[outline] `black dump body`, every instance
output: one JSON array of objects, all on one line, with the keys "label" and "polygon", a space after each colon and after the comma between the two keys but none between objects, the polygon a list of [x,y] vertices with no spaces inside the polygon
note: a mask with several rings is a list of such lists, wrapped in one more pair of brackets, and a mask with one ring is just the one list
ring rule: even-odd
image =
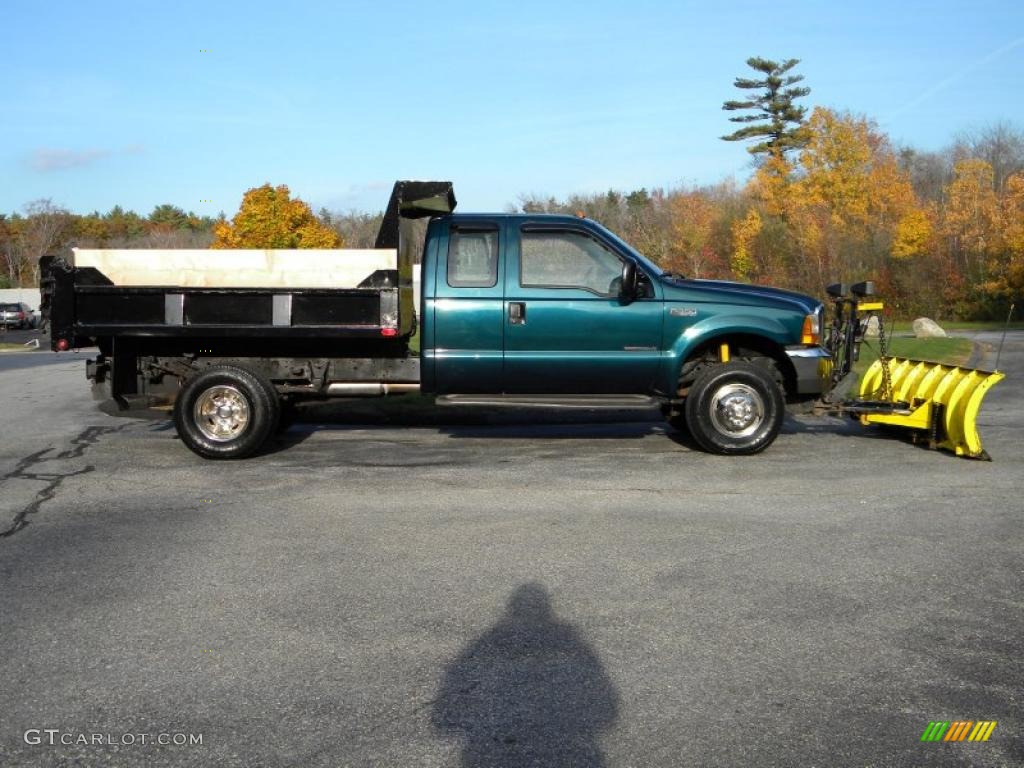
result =
[{"label": "black dump body", "polygon": [[[298,356],[392,356],[405,354],[406,342],[417,328],[413,292],[413,271],[420,245],[410,237],[411,219],[450,213],[456,205],[452,182],[396,182],[376,242],[376,247],[398,249],[398,270],[378,270],[356,288],[204,288],[169,286],[117,286],[95,268],[76,268],[59,257],[45,257],[40,261],[43,320],[50,328],[52,348],[56,351],[98,345],[104,354],[112,354],[114,345],[134,355]],[[210,250],[210,259],[216,259],[218,251]]]}]

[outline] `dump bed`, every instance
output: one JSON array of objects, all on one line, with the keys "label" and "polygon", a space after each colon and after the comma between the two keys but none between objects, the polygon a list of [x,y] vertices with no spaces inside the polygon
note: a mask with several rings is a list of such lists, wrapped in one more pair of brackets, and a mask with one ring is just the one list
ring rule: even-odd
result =
[{"label": "dump bed", "polygon": [[[71,298],[53,305],[54,330],[71,326],[76,337],[121,336],[325,336],[400,335],[397,251],[389,248],[376,251],[317,251],[75,250],[75,265],[56,274],[56,296]],[[72,310],[69,318],[61,317],[61,310]]]},{"label": "dump bed", "polygon": [[49,257],[43,265],[44,309],[51,325],[51,343],[55,350],[88,345],[102,339],[151,338],[193,340],[181,345],[182,350],[209,342],[225,350],[229,339],[289,340],[348,339],[404,340],[417,330],[413,294],[413,267],[420,245],[412,239],[410,219],[450,212],[456,206],[451,182],[398,182],[395,186],[374,249],[287,250],[74,249],[73,262]]}]

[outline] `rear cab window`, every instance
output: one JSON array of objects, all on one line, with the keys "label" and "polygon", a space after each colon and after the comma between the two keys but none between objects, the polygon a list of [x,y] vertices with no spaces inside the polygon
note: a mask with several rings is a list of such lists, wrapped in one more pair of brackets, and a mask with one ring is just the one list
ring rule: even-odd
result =
[{"label": "rear cab window", "polygon": [[499,230],[495,227],[460,227],[453,227],[450,233],[447,263],[447,282],[450,287],[459,288],[490,288],[497,284],[498,264]]}]

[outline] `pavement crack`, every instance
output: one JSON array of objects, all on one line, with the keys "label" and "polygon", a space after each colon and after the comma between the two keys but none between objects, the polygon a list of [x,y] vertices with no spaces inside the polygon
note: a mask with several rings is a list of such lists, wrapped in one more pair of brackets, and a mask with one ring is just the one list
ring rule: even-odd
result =
[{"label": "pavement crack", "polygon": [[13,480],[28,480],[47,483],[44,487],[38,491],[32,500],[15,514],[9,526],[0,532],[0,537],[8,537],[27,526],[29,516],[36,512],[48,501],[53,499],[66,479],[94,471],[95,467],[91,464],[76,470],[64,472],[49,472],[41,467],[47,462],[81,458],[89,447],[93,445],[104,435],[122,430],[129,425],[122,425],[114,427],[91,426],[84,429],[81,433],[71,440],[70,447],[57,453],[53,453],[53,448],[47,448],[28,455],[20,460],[12,471],[0,476],[0,484]]}]

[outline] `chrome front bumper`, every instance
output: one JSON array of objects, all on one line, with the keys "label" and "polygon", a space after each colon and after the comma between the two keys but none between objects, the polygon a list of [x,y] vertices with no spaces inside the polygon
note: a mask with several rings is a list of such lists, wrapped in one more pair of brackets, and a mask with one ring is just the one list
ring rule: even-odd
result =
[{"label": "chrome front bumper", "polygon": [[795,346],[784,349],[795,371],[796,393],[800,395],[821,395],[828,391],[834,362],[832,356],[828,350],[819,346]]}]

